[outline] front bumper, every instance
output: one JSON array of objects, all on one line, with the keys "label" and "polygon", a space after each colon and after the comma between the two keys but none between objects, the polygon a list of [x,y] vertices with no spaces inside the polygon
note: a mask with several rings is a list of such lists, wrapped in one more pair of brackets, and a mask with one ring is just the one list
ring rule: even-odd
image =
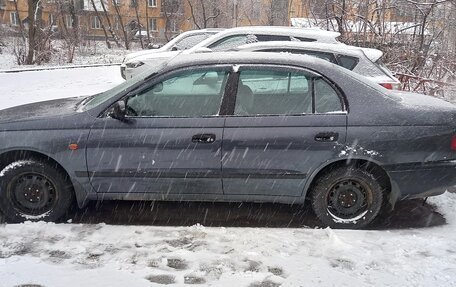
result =
[{"label": "front bumper", "polygon": [[456,192],[456,160],[449,160],[447,161],[442,161],[426,163],[421,163],[399,164],[384,166],[390,178],[392,187],[392,193],[396,199],[400,200],[402,199],[421,198],[431,196],[439,195],[445,192],[445,191]]}]

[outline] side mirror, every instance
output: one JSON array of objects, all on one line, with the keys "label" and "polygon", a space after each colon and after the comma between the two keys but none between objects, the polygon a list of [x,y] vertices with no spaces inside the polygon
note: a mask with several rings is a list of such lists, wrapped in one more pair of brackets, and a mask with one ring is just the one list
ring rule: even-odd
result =
[{"label": "side mirror", "polygon": [[149,43],[147,47],[149,48],[147,49],[159,49],[160,47],[160,45],[156,44]]},{"label": "side mirror", "polygon": [[163,83],[160,82],[160,83],[155,84],[152,89],[153,94],[154,93],[158,93],[162,91],[163,89]]},{"label": "side mirror", "polygon": [[120,100],[114,104],[112,113],[110,115],[112,118],[123,121],[125,119],[126,113],[126,104],[124,100]]}]

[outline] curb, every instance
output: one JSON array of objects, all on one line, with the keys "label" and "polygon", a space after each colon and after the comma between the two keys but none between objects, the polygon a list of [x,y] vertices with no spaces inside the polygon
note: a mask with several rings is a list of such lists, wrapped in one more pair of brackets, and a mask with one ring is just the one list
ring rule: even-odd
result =
[{"label": "curb", "polygon": [[96,67],[115,66],[119,66],[122,64],[120,63],[114,63],[110,64],[103,64],[83,65],[62,66],[52,67],[40,67],[24,69],[1,70],[0,69],[0,73],[18,73],[23,72],[38,71],[51,70],[68,69],[85,68]]}]

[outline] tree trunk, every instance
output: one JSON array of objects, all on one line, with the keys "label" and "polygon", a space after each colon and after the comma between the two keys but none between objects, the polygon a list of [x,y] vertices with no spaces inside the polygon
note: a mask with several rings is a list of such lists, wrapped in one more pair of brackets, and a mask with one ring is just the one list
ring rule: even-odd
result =
[{"label": "tree trunk", "polygon": [[100,24],[104,33],[105,37],[105,39],[108,49],[111,49],[111,45],[109,41],[107,32],[102,20],[95,5],[94,0],[91,0],[91,3],[96,15],[96,16],[100,22]]}]

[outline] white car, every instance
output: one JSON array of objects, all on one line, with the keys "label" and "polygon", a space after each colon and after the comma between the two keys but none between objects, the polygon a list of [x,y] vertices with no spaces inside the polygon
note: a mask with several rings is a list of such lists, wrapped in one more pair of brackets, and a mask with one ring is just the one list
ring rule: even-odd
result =
[{"label": "white car", "polygon": [[124,79],[126,79],[126,70],[138,68],[135,59],[137,58],[151,56],[172,51],[180,51],[192,48],[194,46],[204,40],[223,30],[214,28],[212,29],[207,29],[195,30],[184,32],[180,34],[163,46],[161,48],[148,50],[144,50],[128,54],[124,59],[121,65],[121,74]]},{"label": "white car", "polygon": [[[182,53],[195,53],[209,51],[222,51],[246,44],[260,42],[277,41],[302,42],[339,43],[337,38],[341,33],[322,30],[318,28],[304,28],[288,27],[266,26],[250,26],[246,27],[241,27],[226,29],[210,37]],[[179,51],[168,51],[160,53],[148,53],[140,54],[140,52],[134,57],[127,57],[122,65],[124,69],[122,73],[124,78],[129,79],[157,65],[168,62],[172,58],[182,52]]]},{"label": "white car", "polygon": [[330,44],[311,42],[278,42],[256,43],[239,46],[229,50],[236,51],[280,52],[287,52],[295,54],[302,54],[314,56],[328,61],[348,69],[369,79],[379,84],[388,89],[393,89],[397,90],[401,88],[401,84],[399,80],[395,78],[392,72],[382,64],[381,59],[383,52],[376,49],[364,48],[342,44]]}]

